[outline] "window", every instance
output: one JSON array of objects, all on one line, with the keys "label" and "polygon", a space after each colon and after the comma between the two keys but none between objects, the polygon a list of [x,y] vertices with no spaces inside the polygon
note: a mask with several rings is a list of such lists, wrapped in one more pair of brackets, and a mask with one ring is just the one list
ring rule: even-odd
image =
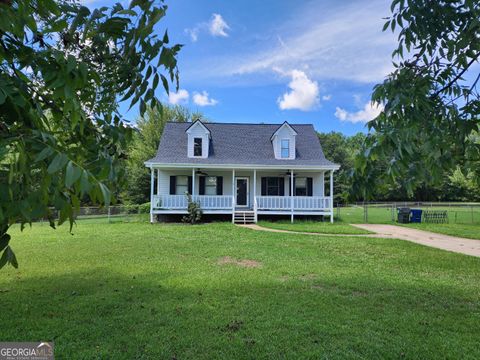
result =
[{"label": "window", "polygon": [[281,142],[281,158],[289,158],[290,156],[290,150],[289,143],[290,143],[289,139],[282,139]]},{"label": "window", "polygon": [[202,138],[194,138],[194,156],[202,156]]},{"label": "window", "polygon": [[295,181],[295,196],[307,196],[307,178],[303,178],[305,177],[301,178],[296,178]]},{"label": "window", "polygon": [[278,177],[268,177],[267,180],[267,196],[278,196],[281,194],[280,187],[280,182]]},{"label": "window", "polygon": [[179,195],[184,195],[187,191],[188,193],[188,176],[177,176],[176,179],[176,194]]},{"label": "window", "polygon": [[217,193],[217,177],[215,176],[207,176],[205,179],[205,195],[216,195]]}]

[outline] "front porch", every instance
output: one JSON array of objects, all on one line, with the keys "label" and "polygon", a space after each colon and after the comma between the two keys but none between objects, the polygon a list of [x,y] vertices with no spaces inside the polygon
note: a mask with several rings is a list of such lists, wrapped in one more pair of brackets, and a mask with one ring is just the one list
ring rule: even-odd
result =
[{"label": "front porch", "polygon": [[[166,214],[187,214],[188,201],[185,193],[191,193],[193,201],[199,202],[204,214],[231,214],[233,223],[238,215],[249,216],[252,221],[256,222],[259,215],[290,215],[292,223],[296,215],[315,215],[328,216],[333,223],[333,170],[313,170],[299,169],[286,172],[282,169],[257,170],[233,169],[229,171],[225,169],[180,169],[152,168],[151,175],[151,223],[155,215]],[[327,185],[325,175],[329,176]]]}]

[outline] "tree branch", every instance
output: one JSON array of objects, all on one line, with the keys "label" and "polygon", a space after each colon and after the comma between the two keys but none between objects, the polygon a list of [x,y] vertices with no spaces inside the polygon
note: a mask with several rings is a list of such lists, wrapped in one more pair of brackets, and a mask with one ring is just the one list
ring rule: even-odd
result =
[{"label": "tree branch", "polygon": [[469,68],[478,58],[480,55],[480,53],[479,53],[474,57],[472,58],[465,68],[461,71],[448,83],[439,90],[434,93],[434,97],[439,95],[440,93],[444,91],[450,87],[463,76],[463,75]]}]

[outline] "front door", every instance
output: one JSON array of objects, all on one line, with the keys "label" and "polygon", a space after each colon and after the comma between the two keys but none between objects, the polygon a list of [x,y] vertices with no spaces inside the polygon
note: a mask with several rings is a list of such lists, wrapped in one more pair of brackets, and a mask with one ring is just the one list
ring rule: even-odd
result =
[{"label": "front door", "polygon": [[236,178],[236,205],[239,206],[248,206],[248,178],[238,177],[240,178]]}]

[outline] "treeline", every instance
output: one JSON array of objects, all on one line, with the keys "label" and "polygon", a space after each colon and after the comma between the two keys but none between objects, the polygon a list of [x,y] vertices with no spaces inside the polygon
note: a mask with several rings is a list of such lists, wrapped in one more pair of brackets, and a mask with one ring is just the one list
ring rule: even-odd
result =
[{"label": "treeline", "polygon": [[[363,201],[397,201],[401,200],[416,201],[480,201],[480,187],[475,180],[474,175],[459,166],[454,170],[441,176],[432,176],[430,183],[418,183],[410,193],[407,189],[407,178],[398,176],[393,182],[390,176],[386,176],[390,168],[390,159],[386,156],[379,158],[374,156],[369,160],[371,165],[367,181],[355,173],[354,169],[359,166],[357,155],[361,152],[365,152],[364,146],[365,134],[358,133],[350,137],[338,132],[318,133],[325,155],[330,160],[342,166],[335,176],[335,199],[340,202]],[[367,198],[362,190],[363,184],[369,184],[371,193]]]}]

